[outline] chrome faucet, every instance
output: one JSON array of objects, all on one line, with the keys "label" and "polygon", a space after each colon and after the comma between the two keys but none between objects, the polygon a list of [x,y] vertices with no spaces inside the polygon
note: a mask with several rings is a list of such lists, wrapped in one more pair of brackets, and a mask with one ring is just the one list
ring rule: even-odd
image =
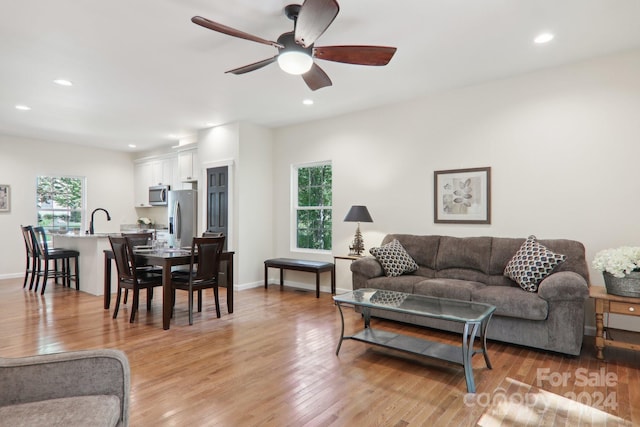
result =
[{"label": "chrome faucet", "polygon": [[105,212],[107,217],[107,221],[110,221],[111,219],[109,212],[105,209],[101,208],[95,208],[91,214],[91,217],[89,229],[89,234],[93,235],[94,233],[94,214],[98,211],[103,211]]}]

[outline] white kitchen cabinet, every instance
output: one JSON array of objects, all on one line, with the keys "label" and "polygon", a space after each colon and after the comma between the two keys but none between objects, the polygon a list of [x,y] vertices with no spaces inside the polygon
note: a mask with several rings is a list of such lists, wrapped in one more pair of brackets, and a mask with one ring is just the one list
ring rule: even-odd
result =
[{"label": "white kitchen cabinet", "polygon": [[197,154],[197,150],[189,150],[183,151],[178,153],[178,158],[179,180],[183,182],[193,182],[198,180],[198,177],[200,168],[199,161]]},{"label": "white kitchen cabinet", "polygon": [[172,186],[175,184],[174,171],[174,163],[176,162],[176,158],[174,156],[170,157],[151,161],[151,178],[150,185],[168,185]]},{"label": "white kitchen cabinet", "polygon": [[150,184],[152,181],[152,162],[143,162],[134,164],[134,207],[149,207],[148,192]]}]

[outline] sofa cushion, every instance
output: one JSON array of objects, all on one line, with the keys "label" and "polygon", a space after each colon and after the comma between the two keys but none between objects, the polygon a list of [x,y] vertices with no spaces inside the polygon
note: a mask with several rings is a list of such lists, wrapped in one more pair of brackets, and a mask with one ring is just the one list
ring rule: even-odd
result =
[{"label": "sofa cushion", "polygon": [[411,256],[405,250],[398,240],[394,240],[380,247],[370,249],[370,253],[379,261],[383,268],[386,276],[393,277],[418,270],[418,266]]},{"label": "sofa cushion", "polygon": [[90,426],[95,427],[106,426],[115,426],[119,423],[120,409],[120,401],[117,396],[101,395],[94,396],[82,396],[53,399],[12,405],[0,407],[0,424],[15,427],[27,426],[31,427],[44,426],[53,427],[57,426],[72,427],[81,427]]},{"label": "sofa cushion", "polygon": [[536,292],[538,288],[538,284],[553,271],[555,267],[566,259],[565,255],[555,253],[537,241],[535,236],[529,236],[525,241],[520,248],[507,264],[504,271],[504,275],[509,277],[515,281],[525,290],[532,292]]},{"label": "sofa cushion", "polygon": [[436,269],[436,258],[438,251],[440,239],[440,236],[436,235],[431,235],[423,236],[404,234],[388,234],[383,239],[381,245],[387,244],[396,238],[408,253],[416,262],[419,266],[434,270]]},{"label": "sofa cushion", "polygon": [[479,282],[463,280],[437,278],[439,279],[434,279],[424,280],[414,285],[413,293],[421,295],[470,301],[472,291],[485,287],[486,285]]},{"label": "sofa cushion", "polygon": [[440,236],[440,243],[438,251],[436,264],[439,271],[453,268],[458,269],[465,269],[478,271],[486,274],[489,270],[492,240],[492,237],[473,237],[461,238],[445,236]]},{"label": "sofa cushion", "polygon": [[518,287],[490,286],[471,290],[471,300],[475,302],[487,303],[496,307],[495,315],[526,319],[531,320],[545,320],[548,315],[548,302],[537,295],[538,294],[527,292]]},{"label": "sofa cushion", "polygon": [[367,282],[367,287],[369,288],[402,292],[409,293],[413,293],[415,284],[426,279],[423,277],[410,274],[408,275],[404,275],[397,277],[392,277],[382,276],[370,279]]}]

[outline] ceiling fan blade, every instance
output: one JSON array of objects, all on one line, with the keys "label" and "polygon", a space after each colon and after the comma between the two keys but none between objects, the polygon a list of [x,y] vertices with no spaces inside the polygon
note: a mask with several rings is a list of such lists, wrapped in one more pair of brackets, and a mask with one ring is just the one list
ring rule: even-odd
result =
[{"label": "ceiling fan blade", "polygon": [[190,20],[194,23],[203,27],[222,33],[232,36],[280,48],[284,48],[284,46],[276,42],[267,40],[250,34],[215,22],[199,16],[195,16]]},{"label": "ceiling fan blade", "polygon": [[313,91],[317,90],[324,87],[331,86],[332,82],[328,76],[318,65],[314,63],[309,71],[301,75],[308,87]]},{"label": "ceiling fan blade", "polygon": [[259,69],[272,63],[277,60],[278,54],[276,56],[251,64],[241,67],[224,72],[227,73],[231,73],[237,75],[243,74],[249,72]]},{"label": "ceiling fan blade", "polygon": [[313,56],[319,59],[352,64],[379,66],[387,65],[395,53],[397,49],[393,47],[375,46],[336,46],[314,47]]},{"label": "ceiling fan blade", "polygon": [[295,32],[295,42],[300,45],[306,48],[312,45],[320,35],[322,35],[336,17],[339,11],[339,6],[336,0],[305,0],[301,7],[297,18]]}]

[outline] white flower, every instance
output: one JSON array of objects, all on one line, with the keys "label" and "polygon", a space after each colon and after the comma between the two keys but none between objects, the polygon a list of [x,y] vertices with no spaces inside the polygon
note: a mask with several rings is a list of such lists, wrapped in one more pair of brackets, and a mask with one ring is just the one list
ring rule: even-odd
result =
[{"label": "white flower", "polygon": [[603,250],[597,253],[592,263],[592,266],[599,271],[607,272],[616,277],[623,278],[627,274],[635,270],[640,269],[640,247],[629,247],[625,246],[620,248]]},{"label": "white flower", "polygon": [[138,218],[138,222],[139,224],[143,224],[148,225],[152,223],[152,222],[149,218],[145,217],[140,217],[142,218]]}]

